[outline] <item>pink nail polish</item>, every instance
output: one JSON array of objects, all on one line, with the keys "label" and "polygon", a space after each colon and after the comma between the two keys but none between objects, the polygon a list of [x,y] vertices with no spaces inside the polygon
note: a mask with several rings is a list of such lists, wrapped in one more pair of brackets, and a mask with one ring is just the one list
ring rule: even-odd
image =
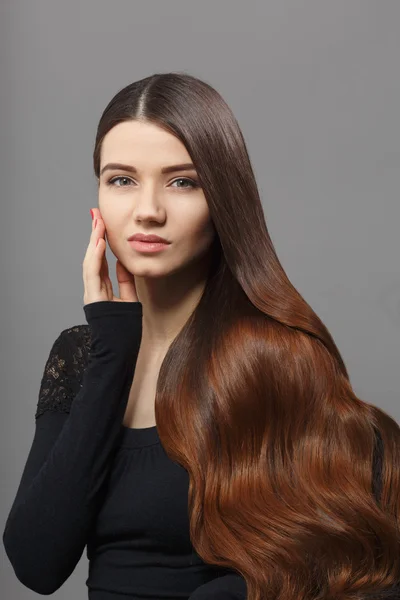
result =
[{"label": "pink nail polish", "polygon": [[94,215],[92,209],[90,209],[90,211],[92,219],[93,221]]}]

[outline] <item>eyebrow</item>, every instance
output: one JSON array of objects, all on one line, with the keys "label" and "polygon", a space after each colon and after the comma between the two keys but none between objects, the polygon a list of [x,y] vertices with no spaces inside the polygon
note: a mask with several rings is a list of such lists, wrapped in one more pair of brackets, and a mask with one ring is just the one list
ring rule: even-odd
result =
[{"label": "eyebrow", "polygon": [[[117,170],[119,169],[134,173],[137,173],[137,169],[133,166],[119,163],[107,163],[102,169],[100,173],[100,177],[106,170]],[[191,163],[183,163],[183,164],[167,166],[162,168],[161,171],[162,174],[175,172],[180,171],[196,170],[194,165]]]}]

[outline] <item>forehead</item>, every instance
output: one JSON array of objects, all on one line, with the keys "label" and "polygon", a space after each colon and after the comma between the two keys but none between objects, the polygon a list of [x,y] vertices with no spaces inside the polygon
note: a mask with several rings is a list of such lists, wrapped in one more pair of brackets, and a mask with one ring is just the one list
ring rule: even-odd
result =
[{"label": "forehead", "polygon": [[173,160],[177,162],[190,162],[190,156],[181,140],[155,124],[136,121],[130,121],[116,124],[104,137],[101,150],[101,163],[114,162],[123,162],[134,165],[139,169],[149,164],[161,167],[168,164]]}]

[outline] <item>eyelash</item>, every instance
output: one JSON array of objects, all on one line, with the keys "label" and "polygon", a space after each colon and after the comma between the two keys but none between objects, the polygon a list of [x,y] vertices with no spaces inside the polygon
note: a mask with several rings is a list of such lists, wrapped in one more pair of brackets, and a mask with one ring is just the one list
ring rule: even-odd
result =
[{"label": "eyelash", "polygon": [[[132,179],[126,176],[116,176],[106,181],[106,184],[111,187],[121,187],[119,188],[127,187],[131,187],[126,185],[122,186],[114,186],[114,182],[117,180],[122,179],[126,179],[130,181],[134,181]],[[191,184],[191,188],[195,189],[200,187],[199,183],[189,178],[182,177],[176,179],[171,183],[174,183],[181,180],[189,182]],[[190,188],[186,187],[181,187],[183,188],[176,188],[179,189],[185,190],[190,189]]]}]

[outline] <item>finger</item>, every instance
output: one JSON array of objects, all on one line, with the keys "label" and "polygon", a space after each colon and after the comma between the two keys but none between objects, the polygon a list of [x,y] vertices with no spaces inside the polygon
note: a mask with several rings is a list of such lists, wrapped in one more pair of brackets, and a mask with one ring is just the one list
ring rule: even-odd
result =
[{"label": "finger", "polygon": [[134,275],[129,272],[122,264],[117,258],[116,267],[116,271],[118,283],[119,287],[120,297],[122,301],[133,302],[137,302],[138,300],[135,283]]},{"label": "finger", "polygon": [[112,298],[114,294],[113,292],[111,279],[110,279],[108,271],[108,265],[105,251],[104,250],[103,258],[100,269],[100,281],[105,285],[107,290],[107,294],[109,298]]},{"label": "finger", "polygon": [[[84,271],[85,277],[88,281],[95,282],[99,285],[96,286],[96,291],[99,291],[100,285],[100,277],[99,277],[101,270],[103,260],[103,256],[105,248],[105,242],[103,238],[98,238],[99,242],[97,246],[95,240],[91,238],[87,250],[84,261]],[[93,230],[92,235],[96,234]]]},{"label": "finger", "polygon": [[106,290],[107,288],[107,294],[110,299],[113,299],[114,297],[113,289],[111,280],[107,277],[105,280]]},{"label": "finger", "polygon": [[101,267],[100,276],[106,287],[108,296],[112,299],[114,296],[112,284],[112,282],[109,276],[109,270],[108,263],[106,255],[106,247],[103,255],[103,259]]},{"label": "finger", "polygon": [[92,227],[86,254],[88,257],[97,247],[97,240],[101,238],[102,232],[102,222],[98,220],[96,222],[96,217],[95,217],[92,222]]},{"label": "finger", "polygon": [[96,217],[94,216],[92,220],[91,227],[91,234],[89,240],[89,241],[86,252],[84,258],[84,263],[86,262],[88,258],[91,254],[95,246],[95,242],[94,244],[93,242],[95,238],[95,232],[94,234],[95,229]]},{"label": "finger", "polygon": [[[102,255],[102,261],[100,273],[101,277],[105,279],[108,278],[109,278],[109,272],[108,263],[106,255],[106,246]],[[98,242],[101,243],[103,242]]]}]

